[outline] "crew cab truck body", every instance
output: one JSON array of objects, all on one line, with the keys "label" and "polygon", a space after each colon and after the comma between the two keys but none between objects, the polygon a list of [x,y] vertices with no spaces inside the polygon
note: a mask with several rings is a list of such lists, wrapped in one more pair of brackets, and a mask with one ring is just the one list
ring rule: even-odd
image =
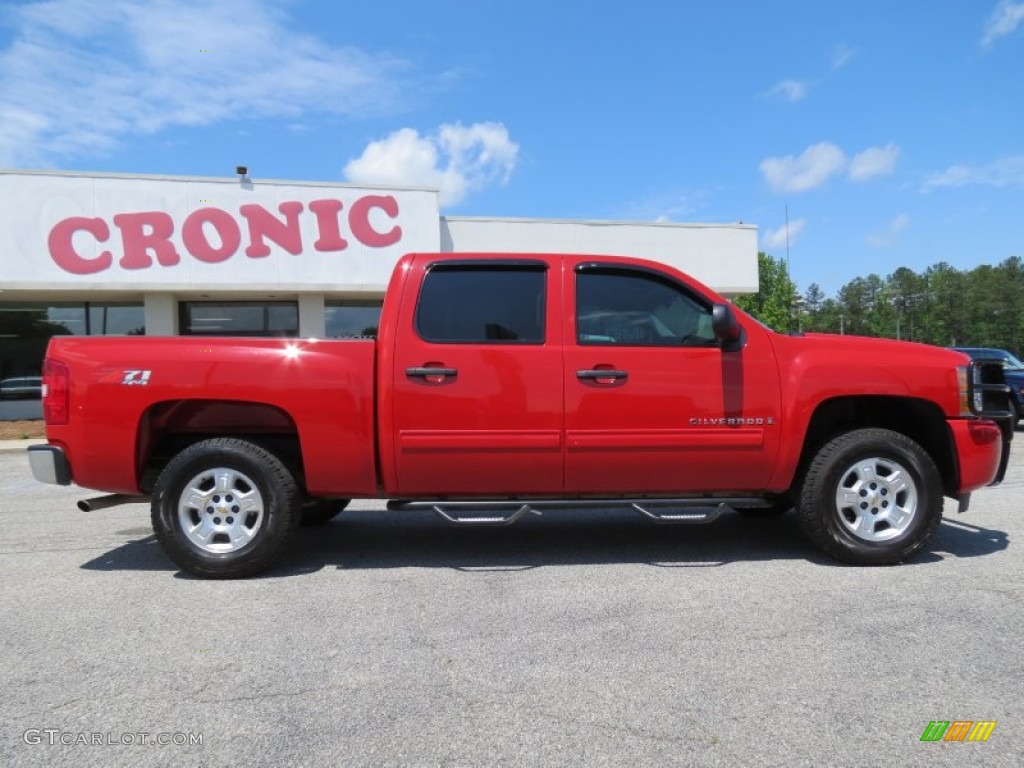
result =
[{"label": "crew cab truck body", "polygon": [[[1002,479],[1012,433],[1001,365],[938,348],[885,340],[821,335],[787,336],[770,331],[705,286],[663,264],[622,257],[521,254],[409,254],[397,264],[386,294],[377,339],[343,341],[216,338],[53,338],[44,365],[47,444],[28,449],[36,478],[115,493],[81,506],[150,497],[155,532],[167,555],[182,568],[202,576],[228,577],[252,574],[272,564],[299,522],[324,522],[353,498],[388,498],[398,508],[428,507],[463,525],[509,522],[531,510],[554,506],[630,506],[661,522],[709,521],[726,506],[761,515],[796,507],[805,533],[821,548],[843,561],[868,564],[899,562],[921,548],[939,524],[945,495],[966,504],[972,491]],[[467,507],[499,510],[484,516],[465,513]]]}]

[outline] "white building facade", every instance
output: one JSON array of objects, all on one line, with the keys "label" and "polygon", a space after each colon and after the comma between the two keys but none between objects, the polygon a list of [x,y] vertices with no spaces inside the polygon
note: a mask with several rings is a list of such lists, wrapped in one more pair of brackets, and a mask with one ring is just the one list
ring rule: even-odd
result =
[{"label": "white building facade", "polygon": [[758,284],[756,230],[753,226],[450,217],[440,216],[437,190],[418,188],[369,188],[342,184],[221,178],[195,178],[0,170],[0,378],[38,374],[46,341],[54,334],[271,335],[336,338],[373,332],[386,284],[396,261],[407,252],[525,252],[611,254],[649,258],[675,266],[725,294],[755,292]]}]

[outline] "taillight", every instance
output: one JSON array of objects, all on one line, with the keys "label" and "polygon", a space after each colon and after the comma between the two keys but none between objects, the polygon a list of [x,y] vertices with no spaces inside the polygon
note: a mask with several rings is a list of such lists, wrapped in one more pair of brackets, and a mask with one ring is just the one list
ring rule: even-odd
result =
[{"label": "taillight", "polygon": [[43,411],[44,419],[47,425],[63,425],[68,423],[69,413],[69,398],[70,378],[68,368],[64,363],[46,357],[43,364]]}]

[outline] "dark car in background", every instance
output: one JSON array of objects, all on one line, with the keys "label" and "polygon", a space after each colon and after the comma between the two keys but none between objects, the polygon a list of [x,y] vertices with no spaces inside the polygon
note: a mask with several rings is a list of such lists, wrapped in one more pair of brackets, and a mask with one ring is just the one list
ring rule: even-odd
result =
[{"label": "dark car in background", "polygon": [[1012,402],[1015,406],[1017,421],[1024,418],[1024,363],[1011,353],[1006,350],[995,348],[969,347],[954,347],[955,350],[965,353],[973,359],[1000,359],[1003,363],[1005,380],[1010,389]]}]

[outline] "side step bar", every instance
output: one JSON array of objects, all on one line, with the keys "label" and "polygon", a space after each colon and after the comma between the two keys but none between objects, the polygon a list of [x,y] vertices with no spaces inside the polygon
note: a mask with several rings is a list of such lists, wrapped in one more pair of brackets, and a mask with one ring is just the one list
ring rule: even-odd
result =
[{"label": "side step bar", "polygon": [[649,510],[639,504],[634,503],[630,506],[652,521],[659,524],[674,523],[709,523],[715,520],[725,511],[731,508],[721,503],[716,507],[701,511],[671,513],[659,514]]},{"label": "side step bar", "polygon": [[[430,510],[450,524],[479,527],[511,525],[529,514],[542,515],[542,510],[565,509],[630,509],[659,524],[700,524],[713,522],[724,512],[738,508],[754,508],[770,506],[770,501],[756,497],[715,498],[647,499],[534,500],[528,501],[415,501],[391,500],[386,507],[392,511]],[[508,514],[500,514],[504,510]]]},{"label": "side step bar", "polygon": [[525,504],[508,516],[471,516],[460,517],[447,513],[441,505],[435,505],[431,507],[438,515],[451,524],[460,525],[489,526],[505,526],[513,524],[528,514],[540,515],[542,513]]}]

